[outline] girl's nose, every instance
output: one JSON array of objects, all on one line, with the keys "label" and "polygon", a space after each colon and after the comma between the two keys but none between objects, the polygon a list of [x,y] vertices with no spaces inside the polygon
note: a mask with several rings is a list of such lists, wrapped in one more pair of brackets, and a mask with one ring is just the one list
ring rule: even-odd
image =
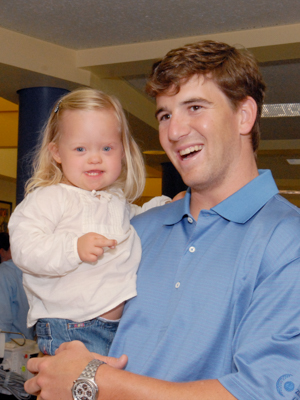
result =
[{"label": "girl's nose", "polygon": [[91,154],[90,153],[89,162],[93,164],[97,164],[102,162],[102,160],[101,156],[99,152],[95,152]]}]

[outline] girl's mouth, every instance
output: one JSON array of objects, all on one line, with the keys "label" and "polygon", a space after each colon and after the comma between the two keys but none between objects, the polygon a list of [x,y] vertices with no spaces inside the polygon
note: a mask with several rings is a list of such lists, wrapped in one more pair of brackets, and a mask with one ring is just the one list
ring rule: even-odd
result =
[{"label": "girl's mouth", "polygon": [[86,174],[89,176],[97,176],[102,174],[102,171],[86,171]]}]

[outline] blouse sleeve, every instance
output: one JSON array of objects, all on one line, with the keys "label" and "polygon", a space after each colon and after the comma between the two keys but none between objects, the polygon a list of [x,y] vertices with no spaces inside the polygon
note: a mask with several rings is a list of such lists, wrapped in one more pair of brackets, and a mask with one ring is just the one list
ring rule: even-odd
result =
[{"label": "blouse sleeve", "polygon": [[77,252],[77,242],[78,238],[74,233],[68,232],[61,232],[57,233],[56,229],[63,215],[66,204],[64,193],[59,186],[54,185],[44,188],[39,188],[28,195],[17,207],[10,218],[9,227],[10,241],[13,261],[23,272],[38,276],[63,276],[77,268],[81,261]]},{"label": "blouse sleeve", "polygon": [[163,195],[163,196],[154,197],[149,201],[143,204],[143,206],[139,206],[134,204],[130,204],[130,219],[137,215],[149,210],[152,208],[164,205],[171,202],[173,200],[172,199],[168,197]]}]

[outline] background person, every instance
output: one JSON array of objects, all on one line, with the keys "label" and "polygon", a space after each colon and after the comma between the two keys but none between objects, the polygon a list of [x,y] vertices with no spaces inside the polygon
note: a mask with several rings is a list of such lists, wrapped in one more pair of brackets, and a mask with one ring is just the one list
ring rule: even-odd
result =
[{"label": "background person", "polygon": [[4,262],[12,259],[11,254],[9,239],[9,234],[6,232],[0,232],[0,262]]},{"label": "background person", "polygon": [[[16,332],[21,333],[28,339],[34,339],[34,332],[33,328],[27,328],[26,322],[29,306],[22,282],[22,273],[13,262],[11,258],[9,239],[9,235],[5,232],[0,232],[0,253],[2,261],[0,265],[0,329],[7,332]],[[12,338],[21,338],[21,335],[10,334],[6,334],[6,341],[8,341]]]}]

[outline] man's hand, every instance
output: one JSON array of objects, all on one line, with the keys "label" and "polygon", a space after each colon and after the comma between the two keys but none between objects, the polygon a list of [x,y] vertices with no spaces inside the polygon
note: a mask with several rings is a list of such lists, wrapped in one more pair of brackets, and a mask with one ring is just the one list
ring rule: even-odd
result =
[{"label": "man's hand", "polygon": [[93,262],[97,261],[99,257],[103,255],[104,252],[103,247],[108,247],[112,249],[117,245],[117,241],[112,239],[108,239],[102,235],[92,232],[91,232],[79,237],[77,244],[78,255],[83,262]]},{"label": "man's hand", "polygon": [[75,341],[62,344],[56,352],[56,356],[45,356],[41,358],[33,358],[28,361],[27,366],[28,370],[37,375],[24,383],[24,388],[29,394],[38,395],[40,400],[72,400],[71,390],[73,383],[79,376],[90,361],[96,358],[105,362],[109,365],[115,368],[122,369],[126,366],[127,361],[127,357],[124,355],[117,359],[110,357],[105,357],[88,351],[84,344],[78,341]]},{"label": "man's hand", "polygon": [[172,202],[179,200],[185,197],[186,191],[182,191],[178,193],[172,200]]}]

